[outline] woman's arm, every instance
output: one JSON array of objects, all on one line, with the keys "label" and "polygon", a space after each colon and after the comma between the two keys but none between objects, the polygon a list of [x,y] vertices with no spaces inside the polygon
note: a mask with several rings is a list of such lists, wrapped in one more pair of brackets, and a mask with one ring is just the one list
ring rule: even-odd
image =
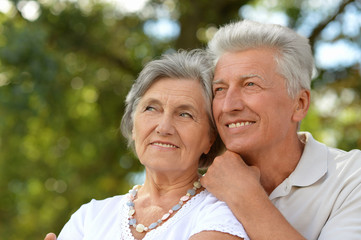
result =
[{"label": "woman's arm", "polygon": [[201,232],[196,234],[192,236],[191,236],[189,240],[241,240],[244,239],[233,235],[221,232],[215,231],[203,231]]},{"label": "woman's arm", "polygon": [[56,240],[56,235],[53,233],[48,233],[44,239],[45,240]]}]

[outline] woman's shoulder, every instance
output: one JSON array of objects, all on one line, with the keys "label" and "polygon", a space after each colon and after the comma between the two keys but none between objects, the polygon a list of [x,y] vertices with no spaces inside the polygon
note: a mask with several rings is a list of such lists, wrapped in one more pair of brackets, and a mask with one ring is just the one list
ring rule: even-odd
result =
[{"label": "woman's shoulder", "polygon": [[[114,234],[114,224],[110,224],[116,222],[118,218],[118,213],[120,210],[123,199],[125,199],[124,196],[114,196],[101,200],[97,200],[93,199],[89,202],[83,205],[74,213],[72,215],[69,221],[65,225],[60,234],[58,239],[83,239],[85,235],[104,234]],[[105,239],[111,239],[110,237]]]},{"label": "woman's shoulder", "polygon": [[97,206],[111,205],[119,203],[124,197],[126,195],[117,195],[115,196],[114,196],[99,200],[97,199],[93,199],[87,204],[90,204],[96,207]]},{"label": "woman's shoulder", "polygon": [[224,202],[215,197],[214,195],[205,189],[205,190],[202,191],[200,195],[200,205],[203,206],[211,206],[209,207],[215,206],[219,207],[220,206],[224,206],[228,208],[227,204]]},{"label": "woman's shoulder", "polygon": [[81,215],[84,215],[88,217],[94,217],[95,215],[104,214],[109,214],[113,212],[115,208],[116,210],[118,206],[120,206],[121,201],[124,199],[124,195],[118,195],[116,196],[115,196],[100,200],[94,199],[87,203],[82,205],[77,212],[81,213]]},{"label": "woman's shoulder", "polygon": [[124,195],[117,195],[115,196],[106,198],[101,200],[93,199],[89,202],[80,207],[82,208],[86,208],[88,212],[89,210],[97,212],[103,209],[114,209],[114,207],[118,206],[120,202],[124,199]]},{"label": "woman's shoulder", "polygon": [[217,231],[230,234],[236,236],[241,237],[245,239],[249,239],[242,225],[236,218],[231,211],[226,203],[218,199],[212,194],[205,189],[200,195],[200,201],[195,210],[195,218],[193,224],[192,235],[204,231]]},{"label": "woman's shoulder", "polygon": [[225,216],[229,216],[230,218],[234,218],[234,217],[231,211],[226,203],[220,200],[213,195],[213,194],[206,190],[203,190],[199,195],[198,199],[192,204],[195,207],[194,212],[197,212],[197,215],[205,217],[209,217],[214,218],[212,217],[222,215]]}]

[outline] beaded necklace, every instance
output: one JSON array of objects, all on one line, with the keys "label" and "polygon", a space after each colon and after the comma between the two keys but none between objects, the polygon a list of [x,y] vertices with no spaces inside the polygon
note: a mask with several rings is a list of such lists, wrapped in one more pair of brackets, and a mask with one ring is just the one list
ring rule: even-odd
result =
[{"label": "beaded necklace", "polygon": [[129,225],[134,227],[135,228],[137,232],[141,233],[143,232],[147,232],[154,229],[159,226],[168,219],[175,212],[182,208],[183,204],[188,201],[191,197],[195,195],[197,190],[202,187],[202,186],[199,179],[197,181],[193,183],[193,187],[192,189],[188,189],[186,194],[179,199],[181,200],[159,219],[155,222],[151,224],[147,227],[142,224],[137,224],[137,222],[135,218],[134,219],[135,210],[134,206],[135,206],[133,201],[135,198],[141,186],[142,185],[136,185],[130,190],[129,190],[127,205],[130,209],[128,213],[128,215]]}]

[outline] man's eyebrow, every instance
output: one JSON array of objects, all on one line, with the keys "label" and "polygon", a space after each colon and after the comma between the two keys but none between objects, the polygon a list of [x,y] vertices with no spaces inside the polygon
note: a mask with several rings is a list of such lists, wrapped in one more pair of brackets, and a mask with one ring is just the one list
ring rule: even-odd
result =
[{"label": "man's eyebrow", "polygon": [[224,83],[223,79],[217,79],[219,80],[215,80],[211,83],[214,84],[220,84]]},{"label": "man's eyebrow", "polygon": [[[243,80],[256,77],[262,80],[263,81],[265,81],[265,79],[261,76],[258,74],[245,74],[247,75],[242,75],[238,78],[241,80]],[[224,80],[222,79],[219,79],[215,80],[211,83],[214,84],[223,84],[224,82]]]},{"label": "man's eyebrow", "polygon": [[247,75],[243,75],[239,78],[243,80],[245,79],[254,78],[255,77],[261,79],[263,81],[265,81],[265,79],[261,76],[257,74],[245,74]]}]

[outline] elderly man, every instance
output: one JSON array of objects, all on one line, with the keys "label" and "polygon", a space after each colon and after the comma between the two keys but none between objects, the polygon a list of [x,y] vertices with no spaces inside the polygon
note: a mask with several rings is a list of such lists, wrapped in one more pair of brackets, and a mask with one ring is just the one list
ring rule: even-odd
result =
[{"label": "elderly man", "polygon": [[242,21],[221,27],[207,47],[214,57],[215,73],[213,87],[214,96],[213,111],[218,131],[228,150],[222,156],[217,157],[201,181],[206,188],[220,199],[226,202],[238,219],[244,226],[251,239],[361,239],[361,152],[357,150],[347,152],[329,147],[313,139],[311,133],[297,133],[300,122],[306,115],[310,104],[310,83],[314,67],[311,49],[307,40],[288,28],[276,25],[258,23],[250,21]]}]

